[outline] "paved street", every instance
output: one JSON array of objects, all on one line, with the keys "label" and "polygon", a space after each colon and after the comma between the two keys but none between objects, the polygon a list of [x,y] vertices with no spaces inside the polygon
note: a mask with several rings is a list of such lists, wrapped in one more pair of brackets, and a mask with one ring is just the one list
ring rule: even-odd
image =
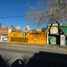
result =
[{"label": "paved street", "polygon": [[9,60],[8,64],[10,64],[10,65],[17,59],[23,59],[24,61],[25,57],[27,62],[35,53],[39,53],[41,51],[45,52],[58,53],[63,54],[67,54],[67,52],[66,48],[62,48],[57,46],[53,46],[45,45],[46,46],[40,45],[36,45],[38,46],[32,45],[27,44],[29,45],[25,44],[19,45],[21,44],[17,45],[19,44],[0,44],[0,53],[2,56],[6,61]]},{"label": "paved street", "polygon": [[15,52],[21,53],[24,52],[25,53],[26,52],[33,53],[41,51],[50,52],[56,53],[67,54],[67,49],[64,47],[59,46],[47,45],[31,45],[27,44],[29,45],[25,44],[0,44],[0,51],[4,51]]}]

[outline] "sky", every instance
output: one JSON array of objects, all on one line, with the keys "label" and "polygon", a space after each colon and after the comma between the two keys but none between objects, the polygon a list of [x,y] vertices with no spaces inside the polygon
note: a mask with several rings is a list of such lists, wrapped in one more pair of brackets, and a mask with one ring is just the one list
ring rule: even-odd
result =
[{"label": "sky", "polygon": [[[28,25],[30,26],[30,28],[35,28],[36,26],[35,25],[32,25],[30,23],[28,23],[28,21],[26,20],[26,15],[29,11],[32,11],[34,9],[34,7],[36,7],[37,2],[40,0],[0,0],[0,21],[2,23],[3,26],[7,26],[7,27],[12,25],[14,25],[14,26],[20,26],[21,29],[24,29]],[[10,16],[14,16],[14,18],[2,18],[2,17],[10,17]],[[22,17],[15,17],[15,16],[22,16]],[[29,6],[32,6],[32,7]],[[34,6],[33,5],[34,5]],[[32,7],[33,7],[33,8]]]}]

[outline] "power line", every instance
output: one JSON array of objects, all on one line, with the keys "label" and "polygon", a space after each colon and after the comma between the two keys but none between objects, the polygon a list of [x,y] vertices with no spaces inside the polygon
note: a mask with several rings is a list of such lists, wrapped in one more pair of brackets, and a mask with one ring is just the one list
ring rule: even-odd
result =
[{"label": "power line", "polygon": [[[20,15],[18,16],[1,16],[0,18],[4,18],[2,19],[7,18],[20,18],[24,16]],[[35,11],[35,8],[28,4],[23,4],[26,6],[31,9]]]},{"label": "power line", "polygon": [[20,18],[24,16],[22,16],[1,16],[0,18]]},{"label": "power line", "polygon": [[[0,16],[0,18],[4,18],[2,19],[7,18],[19,18],[23,17],[23,15],[19,15],[17,16]],[[35,11],[35,8],[34,8],[28,4],[23,4],[26,6],[31,9]]]},{"label": "power line", "polygon": [[35,8],[28,4],[23,4],[26,6],[31,9],[35,11]]}]

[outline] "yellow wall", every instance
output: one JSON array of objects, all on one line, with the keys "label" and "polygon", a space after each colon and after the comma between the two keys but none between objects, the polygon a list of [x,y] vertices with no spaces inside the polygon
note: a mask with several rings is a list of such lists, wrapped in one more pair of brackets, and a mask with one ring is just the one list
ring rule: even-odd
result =
[{"label": "yellow wall", "polygon": [[7,36],[12,37],[23,37],[23,32],[12,32],[7,34],[9,35]]},{"label": "yellow wall", "polygon": [[8,38],[9,38],[8,42],[17,42],[15,43],[19,42],[22,42],[23,38],[23,32],[10,32],[12,33],[8,33]]},{"label": "yellow wall", "polygon": [[11,32],[13,33],[8,33],[9,41],[9,42],[13,42],[17,43],[18,42],[22,42],[32,44],[47,44],[47,33],[41,32],[32,32],[34,33],[28,32],[26,36],[25,37],[23,32]]},{"label": "yellow wall", "polygon": [[26,37],[28,38],[28,43],[39,44],[47,44],[47,33],[42,32],[36,33],[37,32],[34,33],[28,32]]}]

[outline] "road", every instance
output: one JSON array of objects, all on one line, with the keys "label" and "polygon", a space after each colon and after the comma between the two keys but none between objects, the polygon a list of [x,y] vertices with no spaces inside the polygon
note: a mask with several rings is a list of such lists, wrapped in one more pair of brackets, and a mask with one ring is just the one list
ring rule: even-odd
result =
[{"label": "road", "polygon": [[56,53],[63,54],[67,54],[67,49],[62,48],[60,47],[54,46],[44,45],[46,46],[40,45],[42,46],[38,45],[37,46],[35,45],[28,45],[24,44],[20,45],[16,44],[2,44],[1,42],[0,47],[0,53],[5,60],[6,61],[8,61],[8,64],[11,65],[15,60],[20,59],[26,60],[26,63],[35,53],[39,53],[40,51],[47,52]]}]

